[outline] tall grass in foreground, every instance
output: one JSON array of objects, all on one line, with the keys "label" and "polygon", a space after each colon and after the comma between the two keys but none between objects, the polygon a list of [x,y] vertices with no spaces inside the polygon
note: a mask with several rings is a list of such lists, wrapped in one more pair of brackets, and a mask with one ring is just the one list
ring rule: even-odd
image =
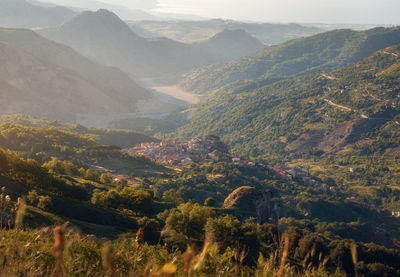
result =
[{"label": "tall grass in foreground", "polygon": [[[16,229],[0,231],[0,276],[106,276],[226,276],[255,276],[259,277],[304,276],[330,276],[324,268],[322,260],[319,269],[313,269],[306,264],[300,272],[298,268],[291,267],[287,261],[289,240],[286,235],[282,240],[283,248],[274,252],[269,256],[265,258],[260,255],[257,266],[251,269],[242,265],[245,253],[228,248],[224,253],[220,252],[218,246],[209,239],[206,240],[202,249],[195,251],[193,247],[189,247],[184,253],[176,252],[170,252],[161,245],[148,245],[142,241],[142,233],[138,232],[136,239],[120,239],[112,242],[99,240],[80,233],[76,230],[63,225],[52,229],[48,228],[27,230]],[[342,276],[339,271],[335,276]]]}]

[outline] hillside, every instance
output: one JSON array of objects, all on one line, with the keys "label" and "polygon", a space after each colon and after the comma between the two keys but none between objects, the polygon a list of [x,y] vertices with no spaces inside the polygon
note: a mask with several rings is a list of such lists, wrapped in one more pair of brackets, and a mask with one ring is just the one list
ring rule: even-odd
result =
[{"label": "hillside", "polygon": [[73,11],[63,7],[45,7],[33,4],[25,0],[0,0],[0,27],[13,28],[33,28],[54,27],[63,23],[77,14]]},{"label": "hillside", "polygon": [[135,20],[127,23],[139,35],[150,38],[165,37],[185,43],[194,43],[206,40],[225,30],[236,30],[240,29],[245,31],[266,45],[272,45],[279,44],[292,39],[309,36],[323,31],[323,30],[312,26],[308,27],[297,24],[284,24],[262,23],[248,23],[231,20],[211,19],[213,20],[191,21],[179,21],[175,20],[165,21],[153,21],[149,20],[141,21]]},{"label": "hillside", "polygon": [[2,88],[0,108],[2,114],[20,113],[49,118],[76,122],[86,118],[98,115],[107,115],[134,112],[139,101],[148,99],[152,97],[150,93],[138,85],[129,77],[117,69],[101,66],[80,55],[68,47],[57,44],[41,37],[31,31],[20,29],[0,29],[0,48],[2,59],[0,63],[0,81]]},{"label": "hillside", "polygon": [[198,48],[199,52],[209,53],[210,56],[215,57],[215,60],[226,61],[234,59],[250,53],[254,53],[266,47],[258,40],[253,37],[245,31],[240,29],[232,30],[225,29],[209,39],[199,43],[193,45],[192,47]]},{"label": "hillside", "polygon": [[[261,43],[247,34],[241,34],[240,38],[236,40],[228,39],[224,40],[225,36],[216,37],[205,42],[194,45],[186,44],[165,38],[156,38],[148,40],[139,36],[130,29],[128,25],[112,12],[105,10],[99,10],[95,12],[85,11],[58,28],[40,31],[40,33],[48,38],[72,47],[77,51],[90,58],[107,65],[118,67],[133,76],[146,77],[153,77],[157,75],[177,73],[213,63],[224,62],[263,48]],[[228,50],[222,56],[220,47],[224,47]]]},{"label": "hillside", "polygon": [[[43,165],[33,160],[23,160],[14,153],[0,149],[0,181],[5,185],[1,192],[6,195],[1,214],[11,218],[6,228],[2,228],[2,239],[0,250],[0,257],[7,255],[8,259],[2,263],[1,269],[7,272],[27,272],[32,269],[32,259],[35,268],[40,268],[40,274],[46,276],[56,265],[51,253],[58,246],[51,247],[53,241],[58,241],[60,231],[66,244],[64,271],[74,275],[89,264],[93,274],[103,276],[106,269],[101,264],[101,251],[105,257],[106,247],[113,245],[108,251],[126,263],[115,261],[115,269],[122,271],[143,271],[150,261],[159,260],[160,264],[179,261],[178,265],[168,272],[179,269],[179,275],[183,275],[191,263],[186,263],[186,270],[182,264],[186,254],[181,255],[190,244],[196,249],[205,249],[186,253],[204,256],[195,259],[212,259],[219,264],[232,267],[225,270],[228,275],[237,267],[235,258],[242,250],[229,250],[235,247],[249,250],[240,262],[241,272],[250,274],[251,270],[260,267],[266,272],[278,271],[276,267],[266,269],[263,258],[282,250],[283,242],[295,270],[301,274],[314,270],[329,277],[339,270],[351,274],[356,263],[358,272],[387,272],[396,276],[399,269],[398,233],[398,219],[390,217],[389,212],[363,202],[350,201],[345,199],[349,192],[342,186],[331,184],[332,191],[306,184],[300,178],[282,178],[274,169],[261,164],[236,165],[228,160],[216,161],[202,161],[184,168],[161,175],[152,174],[145,177],[127,176],[125,181],[107,173],[100,177],[89,170],[77,169],[71,162],[53,159]],[[0,125],[0,146],[7,145],[21,152],[35,153],[40,148],[42,154],[51,153],[76,162],[76,157],[85,158],[85,164],[93,155],[90,150],[98,144],[86,137],[55,129],[27,127],[8,123]],[[209,265],[204,263],[192,269],[200,272],[216,272],[217,268],[214,262]],[[265,213],[267,208],[274,215],[280,226],[274,225]],[[317,262],[306,267],[297,265],[308,258]],[[148,160],[132,156],[143,165],[152,166]],[[253,207],[257,206],[257,214],[247,212],[243,207]],[[55,229],[55,240],[51,237],[52,226],[64,224]],[[259,216],[267,222],[254,223],[254,216]],[[352,262],[350,254],[356,252],[361,256]],[[37,255],[48,257],[43,261],[35,263]],[[139,259],[137,265],[131,265],[130,256]],[[381,194],[379,200],[386,202],[388,194]],[[111,153],[97,152],[102,159]],[[244,189],[252,192],[234,196]],[[395,52],[387,48],[387,53],[398,54],[399,47]],[[26,196],[27,205],[21,200],[20,196]],[[319,261],[323,258],[326,263],[322,268]],[[18,261],[18,270],[13,264]],[[23,247],[26,251],[15,251]]]},{"label": "hillside", "polygon": [[130,174],[132,173],[142,175],[152,171],[153,175],[158,170],[163,168],[142,157],[133,157],[121,151],[121,148],[111,145],[103,145],[95,141],[91,137],[54,128],[49,128],[31,127],[9,123],[0,123],[0,147],[18,153],[21,157],[33,159],[41,163],[48,162],[54,157],[62,161],[66,160],[71,162],[80,167],[89,168],[95,166],[100,166],[118,173],[125,174]]},{"label": "hillside", "polygon": [[[61,224],[67,221],[87,233],[93,233],[99,235],[112,237],[121,232],[128,231],[133,228],[137,228],[137,223],[135,218],[128,218],[114,210],[91,204],[88,200],[95,189],[99,189],[104,190],[110,187],[87,176],[79,176],[78,172],[71,171],[61,174],[52,171],[31,159],[26,160],[22,159],[16,154],[10,151],[5,151],[0,147],[0,158],[1,162],[0,179],[3,185],[2,192],[9,196],[13,202],[7,203],[3,201],[2,211],[2,215],[12,217],[14,203],[16,203],[18,197],[24,198],[28,205],[24,214],[24,226],[32,228],[39,228],[45,226],[57,224]],[[2,225],[4,230],[4,221],[2,221]],[[22,201],[19,200],[20,206]]]},{"label": "hillside", "polygon": [[[400,251],[369,242],[372,241],[393,245],[390,239],[398,237],[396,221],[377,211],[361,204],[340,200],[340,196],[326,195],[300,183],[281,180],[268,171],[259,168],[230,166],[226,163],[204,164],[168,180],[142,180],[137,186],[122,186],[117,183],[107,184],[81,177],[55,173],[46,166],[41,166],[31,160],[23,160],[13,153],[0,150],[1,165],[0,180],[6,184],[3,192],[11,196],[7,204],[3,206],[3,213],[20,216],[22,209],[26,209],[23,213],[23,222],[17,220],[2,230],[1,255],[8,257],[0,267],[7,272],[28,272],[33,266],[44,275],[57,266],[51,254],[56,249],[59,231],[68,250],[64,251],[65,271],[74,275],[89,264],[93,273],[98,276],[105,276],[106,269],[101,264],[101,252],[106,256],[106,246],[114,245],[108,251],[126,263],[115,261],[115,268],[123,272],[130,270],[141,271],[143,267],[149,268],[149,262],[156,260],[161,264],[179,261],[177,267],[160,272],[170,272],[179,268],[179,277],[190,267],[199,272],[216,272],[216,265],[203,263],[195,267],[186,261],[186,270],[182,265],[186,255],[181,255],[189,244],[201,250],[208,233],[212,240],[204,246],[203,250],[189,253],[207,257],[198,259],[212,259],[222,265],[227,274],[233,272],[239,250],[229,250],[236,245],[240,249],[249,249],[241,261],[240,272],[249,274],[253,268],[261,267],[260,272],[277,272],[277,266],[267,268],[260,259],[282,250],[284,244],[294,268],[291,272],[310,273],[327,276],[332,276],[338,270],[351,274],[356,263],[358,272],[386,272],[397,276]],[[247,188],[262,193],[266,188],[273,189],[274,203],[281,203],[284,216],[280,222],[281,228],[269,223],[258,224],[250,220],[242,221],[230,214],[229,208],[214,208],[208,204],[215,203],[212,198],[203,205],[191,202],[203,197],[197,193],[203,191],[230,198],[229,194],[239,181],[247,181],[261,190]],[[231,182],[210,181],[193,184],[190,179],[192,173],[210,172],[211,168],[214,173],[226,174],[225,178]],[[305,219],[299,214],[305,209],[313,212],[313,220]],[[306,268],[297,264],[309,259],[316,262]],[[53,248],[52,225],[60,225],[54,231],[56,244]],[[138,259],[138,265],[130,265],[130,256]],[[16,199],[22,195],[28,195],[26,206],[22,200]],[[356,251],[360,257],[352,261],[350,254]],[[318,262],[323,258],[327,262],[322,268]],[[32,257],[48,257],[40,262]],[[242,198],[240,204],[253,204]],[[119,233],[120,238],[111,242],[106,238],[116,238]],[[260,197],[253,194],[248,200]],[[18,261],[18,271],[13,264]],[[159,202],[165,186],[162,198],[165,202]],[[172,187],[181,187],[176,192]],[[15,251],[23,247],[26,251]]]},{"label": "hillside", "polygon": [[301,74],[309,73],[324,69],[333,69],[342,66],[352,64],[370,55],[376,50],[396,44],[400,42],[400,27],[392,28],[377,28],[365,31],[337,30],[289,41],[280,45],[268,47],[263,50],[251,55],[245,56],[226,64],[207,67],[195,70],[191,73],[186,75],[181,84],[183,88],[199,92],[205,92],[214,89],[220,88],[231,83],[237,83],[232,86],[244,85],[252,89],[274,82],[278,80]]},{"label": "hillside", "polygon": [[399,46],[394,46],[377,52],[355,65],[333,71],[321,72],[277,82],[254,90],[244,90],[240,87],[223,89],[214,93],[200,105],[192,107],[188,112],[191,123],[181,128],[179,133],[185,137],[194,134],[214,133],[223,137],[236,151],[247,155],[264,157],[268,154],[288,155],[290,152],[305,153],[315,149],[323,153],[339,153],[343,151],[353,153],[386,152],[397,153],[398,145],[397,137],[399,130],[397,121],[399,104],[398,95],[400,87]]},{"label": "hillside", "polygon": [[0,115],[0,123],[9,123],[37,128],[56,128],[65,131],[88,137],[103,145],[110,145],[117,146],[121,148],[128,148],[143,142],[153,142],[158,141],[151,137],[132,131],[124,130],[91,128],[78,124],[68,123],[56,120],[50,120],[41,118],[37,118],[24,115]]}]

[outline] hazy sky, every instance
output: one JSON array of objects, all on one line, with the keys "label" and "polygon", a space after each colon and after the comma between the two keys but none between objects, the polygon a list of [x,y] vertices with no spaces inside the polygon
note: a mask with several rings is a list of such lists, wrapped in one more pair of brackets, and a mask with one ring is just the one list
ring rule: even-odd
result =
[{"label": "hazy sky", "polygon": [[205,16],[216,17],[226,17],[257,20],[264,21],[298,21],[302,22],[355,23],[400,23],[400,0],[158,0],[158,11],[183,12],[198,14]]},{"label": "hazy sky", "polygon": [[[238,19],[273,22],[310,22],[333,23],[351,23],[392,24],[400,24],[400,0],[100,0],[108,3],[122,5],[133,9],[146,7],[148,9],[159,12],[177,13],[194,14],[214,18],[227,18]],[[57,0],[47,0],[50,2],[57,2]]]}]

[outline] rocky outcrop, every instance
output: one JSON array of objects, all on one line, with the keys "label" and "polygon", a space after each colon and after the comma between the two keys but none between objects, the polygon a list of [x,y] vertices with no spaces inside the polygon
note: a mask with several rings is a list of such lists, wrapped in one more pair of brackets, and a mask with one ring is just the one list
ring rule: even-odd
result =
[{"label": "rocky outcrop", "polygon": [[262,191],[254,187],[243,186],[238,188],[234,191],[225,199],[224,204],[224,208],[233,210],[235,215],[242,220],[249,218],[255,218],[257,222],[261,224],[267,222],[271,215],[271,201],[272,193],[268,191]]}]

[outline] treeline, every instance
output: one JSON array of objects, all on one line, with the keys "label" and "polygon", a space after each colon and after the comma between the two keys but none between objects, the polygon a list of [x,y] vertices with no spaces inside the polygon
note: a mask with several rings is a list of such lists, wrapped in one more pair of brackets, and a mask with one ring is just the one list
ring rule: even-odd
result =
[{"label": "treeline", "polygon": [[89,128],[80,124],[76,124],[68,123],[56,120],[51,120],[24,115],[0,115],[0,121],[4,123],[10,123],[29,127],[42,128],[54,128],[65,131],[92,138],[97,142],[104,145],[114,145],[122,148],[126,148],[144,142],[158,141],[157,140],[148,136],[129,130],[117,130],[94,128]]},{"label": "treeline", "polygon": [[[137,169],[150,168],[159,169],[163,168],[142,156],[132,156],[122,152],[120,147],[103,145],[99,143],[94,139],[85,135],[80,135],[76,133],[55,128],[33,127],[9,123],[0,123],[0,147],[14,151],[24,158],[34,159],[41,164],[48,162],[55,156],[58,160],[73,162],[76,166],[88,168],[92,165],[110,165],[114,170],[117,169],[125,168],[124,173],[130,172],[131,173]],[[103,131],[111,137],[115,131],[108,132]],[[121,168],[116,167],[121,166]]]},{"label": "treeline", "polygon": [[0,149],[0,176],[5,177],[11,181],[13,181],[22,185],[25,191],[20,191],[20,193],[26,193],[27,190],[36,189],[39,191],[47,193],[52,193],[63,196],[80,199],[85,199],[87,196],[86,188],[81,184],[67,180],[67,179],[60,178],[51,174],[44,168],[34,160],[31,159],[25,160],[19,157],[16,153]]}]

